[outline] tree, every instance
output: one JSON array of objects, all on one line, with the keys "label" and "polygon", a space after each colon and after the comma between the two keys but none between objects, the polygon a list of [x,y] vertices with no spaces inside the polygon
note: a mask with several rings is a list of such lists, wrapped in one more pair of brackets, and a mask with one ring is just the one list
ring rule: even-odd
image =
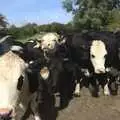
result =
[{"label": "tree", "polygon": [[114,9],[119,10],[120,6],[120,0],[63,0],[63,8],[65,8],[67,12],[71,12],[72,13],[74,17],[73,18],[73,23],[76,28],[80,30],[85,29],[95,29],[99,30],[103,29],[106,25],[108,25],[112,18],[113,17],[110,17],[112,13],[113,8]]},{"label": "tree", "polygon": [[0,29],[5,28],[6,28],[8,23],[7,22],[5,16],[4,17],[1,13],[0,16]]},{"label": "tree", "polygon": [[0,37],[2,37],[6,35],[7,33],[7,26],[8,24],[6,19],[5,16],[4,17],[1,13],[0,16]]},{"label": "tree", "polygon": [[112,11],[111,17],[111,21],[109,21],[109,24],[105,27],[110,31],[115,31],[119,30],[120,32],[120,11],[119,11],[115,9],[115,10]]}]

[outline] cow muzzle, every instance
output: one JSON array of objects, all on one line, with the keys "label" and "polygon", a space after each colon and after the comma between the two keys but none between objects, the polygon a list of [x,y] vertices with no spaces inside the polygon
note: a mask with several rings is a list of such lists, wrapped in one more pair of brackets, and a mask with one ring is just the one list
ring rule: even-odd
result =
[{"label": "cow muzzle", "polygon": [[95,72],[97,74],[103,74],[107,71],[103,68],[98,68],[100,69],[96,69]]},{"label": "cow muzzle", "polygon": [[0,120],[11,120],[13,116],[13,110],[12,109],[4,108],[0,108]]}]

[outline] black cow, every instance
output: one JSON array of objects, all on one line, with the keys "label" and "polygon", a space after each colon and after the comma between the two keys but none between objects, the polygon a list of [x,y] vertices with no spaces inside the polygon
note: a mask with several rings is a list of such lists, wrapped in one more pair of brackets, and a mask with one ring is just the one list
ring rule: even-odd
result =
[{"label": "black cow", "polygon": [[[83,78],[83,74],[85,77],[85,71],[90,74],[86,77],[90,78],[88,79],[92,93],[93,96],[98,96],[97,91],[98,93],[97,80],[98,82],[98,83],[103,84],[102,85],[104,89],[104,94],[108,95],[110,92],[109,93],[108,83],[108,79],[106,74],[108,73],[107,69],[111,67],[116,68],[117,68],[118,63],[118,59],[116,45],[117,47],[117,41],[113,33],[111,32],[104,31],[102,32],[93,32],[79,33],[72,35],[72,37],[67,36],[67,40],[65,41],[68,41],[69,49],[72,61],[77,64],[78,68],[77,70],[79,74],[77,74],[77,75],[79,79]],[[78,85],[77,89],[78,88],[81,85]],[[77,94],[78,94],[78,90],[77,90]],[[77,82],[79,83],[79,81]],[[102,80],[102,83],[101,82]]]}]

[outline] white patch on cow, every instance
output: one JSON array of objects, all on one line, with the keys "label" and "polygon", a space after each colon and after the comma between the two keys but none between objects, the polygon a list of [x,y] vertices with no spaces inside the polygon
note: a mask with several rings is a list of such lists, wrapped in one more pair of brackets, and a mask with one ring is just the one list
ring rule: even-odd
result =
[{"label": "white patch on cow", "polygon": [[37,120],[41,120],[39,116],[38,115],[34,115],[34,119]]},{"label": "white patch on cow", "polygon": [[77,83],[75,87],[75,91],[74,92],[75,96],[80,96],[80,83]]},{"label": "white patch on cow", "polygon": [[30,61],[29,64],[33,64],[34,62],[35,61]]},{"label": "white patch on cow", "polygon": [[32,43],[36,42],[34,40],[29,40],[28,42]]},{"label": "white patch on cow", "polygon": [[106,68],[106,72],[110,72],[111,70],[111,68]]},{"label": "white patch on cow", "polygon": [[11,48],[12,51],[20,51],[24,49],[21,47],[21,46],[13,45]]},{"label": "white patch on cow", "polygon": [[110,91],[108,85],[110,79],[108,77],[107,79],[107,83],[105,85],[103,91],[104,89],[104,95],[110,96],[108,95],[110,95]]},{"label": "white patch on cow", "polygon": [[109,90],[108,85],[107,83],[104,87],[104,95],[110,95],[110,91]]},{"label": "white patch on cow", "polygon": [[23,105],[23,104],[20,103],[19,106],[21,109],[25,109]]},{"label": "white patch on cow", "polygon": [[48,79],[48,78],[50,74],[50,72],[48,68],[47,67],[43,67],[40,71],[40,73],[41,77],[45,80]]},{"label": "white patch on cow", "polygon": [[103,42],[100,40],[94,40],[92,43],[90,50],[90,58],[93,65],[93,66],[95,73],[100,74],[101,73],[105,73],[105,57],[107,54],[107,52],[104,42]]},{"label": "white patch on cow", "polygon": [[36,43],[36,45],[32,48],[40,48],[41,45],[40,44],[37,40]]},{"label": "white patch on cow", "polygon": [[69,61],[69,58],[63,58],[63,61]]},{"label": "white patch on cow", "polygon": [[87,78],[88,77],[90,76],[90,73],[88,69],[86,69],[82,68],[81,70]]},{"label": "white patch on cow", "polygon": [[[25,75],[26,65],[22,59],[11,51],[10,51],[6,53],[0,57],[0,69],[1,67],[0,72],[0,90],[3,92],[0,92],[0,109],[5,109],[3,108],[7,109],[5,108],[15,111],[16,106],[20,100],[18,99],[20,99],[20,95],[24,93],[23,91],[29,88],[24,83],[26,83],[26,80],[24,80],[26,77]],[[23,84],[22,89],[23,90],[19,91],[17,89],[18,80],[21,75],[24,77],[23,81]],[[27,97],[28,99],[28,96]]]}]

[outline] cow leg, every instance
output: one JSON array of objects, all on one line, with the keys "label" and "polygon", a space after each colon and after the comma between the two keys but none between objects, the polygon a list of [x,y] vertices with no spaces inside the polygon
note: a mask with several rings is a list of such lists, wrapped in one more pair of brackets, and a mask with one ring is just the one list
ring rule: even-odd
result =
[{"label": "cow leg", "polygon": [[111,78],[105,78],[104,81],[103,85],[103,89],[104,95],[109,96],[110,94],[109,87],[108,87],[110,79]]},{"label": "cow leg", "polygon": [[110,80],[109,85],[108,84],[111,95],[117,95],[118,89],[117,78],[116,77],[112,77]]},{"label": "cow leg", "polygon": [[30,102],[24,114],[21,119],[22,120],[27,120],[25,119],[29,118],[30,114],[32,113],[30,105]]},{"label": "cow leg", "polygon": [[80,97],[80,81],[75,80],[77,81],[77,82],[75,86],[75,89],[74,94],[76,97]]},{"label": "cow leg", "polygon": [[92,77],[91,76],[89,83],[89,89],[93,97],[98,97],[99,95],[98,96],[99,88],[98,87],[96,78]]},{"label": "cow leg", "polygon": [[108,88],[108,83],[106,83],[104,87],[104,95],[109,96],[110,95],[109,86]]},{"label": "cow leg", "polygon": [[35,114],[34,116],[34,120],[41,120],[39,116],[40,115]]}]

